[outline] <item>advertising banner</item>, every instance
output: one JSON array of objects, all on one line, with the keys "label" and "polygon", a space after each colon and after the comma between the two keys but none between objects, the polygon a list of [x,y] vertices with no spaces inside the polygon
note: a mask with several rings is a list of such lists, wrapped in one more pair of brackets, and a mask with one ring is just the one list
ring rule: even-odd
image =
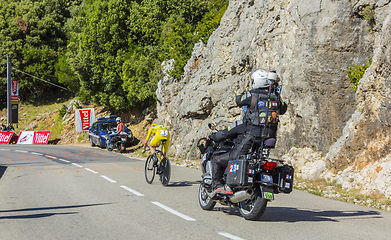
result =
[{"label": "advertising banner", "polygon": [[21,131],[18,139],[17,144],[47,144],[50,136],[51,130],[44,130],[42,131]]},{"label": "advertising banner", "polygon": [[0,131],[0,144],[8,144],[10,141],[12,137],[14,132],[12,131]]},{"label": "advertising banner", "polygon": [[75,112],[75,120],[76,132],[78,132],[87,131],[88,129],[94,121],[95,117],[94,110],[93,108],[88,108],[90,109],[76,109]]},{"label": "advertising banner", "polygon": [[17,143],[18,144],[32,144],[33,142],[34,131],[21,131],[19,135],[19,137]]},{"label": "advertising banner", "polygon": [[18,123],[18,104],[19,96],[18,98],[19,90],[19,81],[15,80],[12,80],[11,83],[11,120],[13,120],[9,122],[16,123]]},{"label": "advertising banner", "polygon": [[12,80],[11,83],[11,100],[15,100],[18,101],[18,81],[16,80]]},{"label": "advertising banner", "polygon": [[45,131],[34,131],[33,142],[33,144],[47,144],[48,142],[51,131],[52,130],[49,130]]}]

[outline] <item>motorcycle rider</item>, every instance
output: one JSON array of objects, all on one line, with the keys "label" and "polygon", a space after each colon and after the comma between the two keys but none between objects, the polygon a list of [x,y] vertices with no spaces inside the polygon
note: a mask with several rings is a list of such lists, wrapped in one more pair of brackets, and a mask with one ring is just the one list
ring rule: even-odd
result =
[{"label": "motorcycle rider", "polygon": [[117,127],[116,132],[109,135],[109,141],[111,145],[116,141],[117,141],[118,137],[117,139],[118,134],[120,134],[123,130],[123,124],[120,117],[117,117],[116,119]]},{"label": "motorcycle rider", "polygon": [[[239,107],[243,106],[247,108],[244,112],[243,120],[243,124],[235,127],[235,135],[227,134],[229,131],[222,130],[209,137],[213,140],[219,140],[225,136],[236,136],[237,139],[232,151],[215,157],[212,162],[212,183],[215,190],[214,193],[231,194],[233,193],[229,186],[220,182],[229,160],[237,159],[239,155],[247,154],[254,143],[261,143],[262,139],[264,140],[264,146],[268,148],[273,148],[276,142],[277,128],[279,119],[278,117],[286,112],[287,108],[286,104],[282,101],[276,89],[271,89],[270,100],[268,95],[269,91],[270,83],[268,78],[275,78],[275,72],[269,73],[261,69],[254,69],[250,75],[253,89],[243,94],[236,97],[236,102]],[[267,116],[266,118],[266,109],[269,108]]]},{"label": "motorcycle rider", "polygon": [[156,154],[155,147],[156,147],[161,144],[164,139],[166,141],[165,142],[162,147],[162,153],[165,158],[167,152],[170,140],[170,136],[169,131],[164,125],[157,121],[155,121],[151,126],[149,130],[145,141],[144,142],[142,153],[145,153],[148,142],[151,137],[152,137],[151,142],[150,140],[149,148],[154,157],[153,156],[154,164],[155,165],[156,165],[158,161]]}]

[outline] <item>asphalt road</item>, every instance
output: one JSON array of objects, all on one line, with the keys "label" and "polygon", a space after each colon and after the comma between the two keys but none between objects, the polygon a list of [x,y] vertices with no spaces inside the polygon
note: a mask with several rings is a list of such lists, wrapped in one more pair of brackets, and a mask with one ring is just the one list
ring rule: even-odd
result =
[{"label": "asphalt road", "polygon": [[144,160],[133,159],[97,148],[66,146],[0,145],[0,239],[226,239],[390,239],[391,213],[323,198],[301,191],[295,190],[290,194],[275,194],[275,201],[269,203],[265,213],[260,221],[245,221],[236,209],[217,204],[213,211],[204,211],[199,207],[197,197],[201,171],[172,165],[172,175],[170,184],[164,188],[157,179],[151,184],[147,184],[144,178]]}]

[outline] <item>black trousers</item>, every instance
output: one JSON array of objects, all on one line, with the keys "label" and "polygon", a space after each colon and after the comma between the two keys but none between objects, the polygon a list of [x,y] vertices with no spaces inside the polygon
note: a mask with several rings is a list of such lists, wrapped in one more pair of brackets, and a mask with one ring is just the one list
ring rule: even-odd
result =
[{"label": "black trousers", "polygon": [[218,156],[215,156],[212,161],[212,183],[214,188],[216,188],[224,184],[222,181],[222,179],[225,170],[228,165],[228,160],[233,160],[238,158],[238,156],[247,154],[253,145],[255,143],[259,143],[261,142],[261,138],[254,137],[254,136],[248,133],[245,133],[241,141],[236,145],[232,151]]}]

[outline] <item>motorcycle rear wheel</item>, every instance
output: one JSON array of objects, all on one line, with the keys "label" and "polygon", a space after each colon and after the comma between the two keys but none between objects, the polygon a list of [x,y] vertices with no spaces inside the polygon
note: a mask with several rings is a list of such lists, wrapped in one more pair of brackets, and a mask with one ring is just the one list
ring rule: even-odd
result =
[{"label": "motorcycle rear wheel", "polygon": [[216,202],[211,199],[207,193],[208,190],[205,188],[203,184],[200,184],[198,197],[200,206],[203,210],[212,210],[214,207],[216,203]]},{"label": "motorcycle rear wheel", "polygon": [[156,171],[156,167],[154,166],[153,161],[152,155],[149,155],[147,159],[145,165],[145,178],[147,182],[147,183],[151,184],[153,182],[155,175]]},{"label": "motorcycle rear wheel", "polygon": [[119,145],[119,152],[121,153],[125,153],[126,151],[126,145],[125,144],[121,142]]},{"label": "motorcycle rear wheel", "polygon": [[160,175],[160,181],[163,186],[167,186],[170,180],[171,171],[171,167],[170,162],[168,158],[164,157],[161,162],[160,165],[161,171],[159,175]]},{"label": "motorcycle rear wheel", "polygon": [[267,204],[267,200],[261,197],[261,194],[259,188],[257,188],[254,195],[249,199],[240,202],[239,205],[239,211],[242,216],[247,220],[259,220],[264,213],[266,209]]}]

